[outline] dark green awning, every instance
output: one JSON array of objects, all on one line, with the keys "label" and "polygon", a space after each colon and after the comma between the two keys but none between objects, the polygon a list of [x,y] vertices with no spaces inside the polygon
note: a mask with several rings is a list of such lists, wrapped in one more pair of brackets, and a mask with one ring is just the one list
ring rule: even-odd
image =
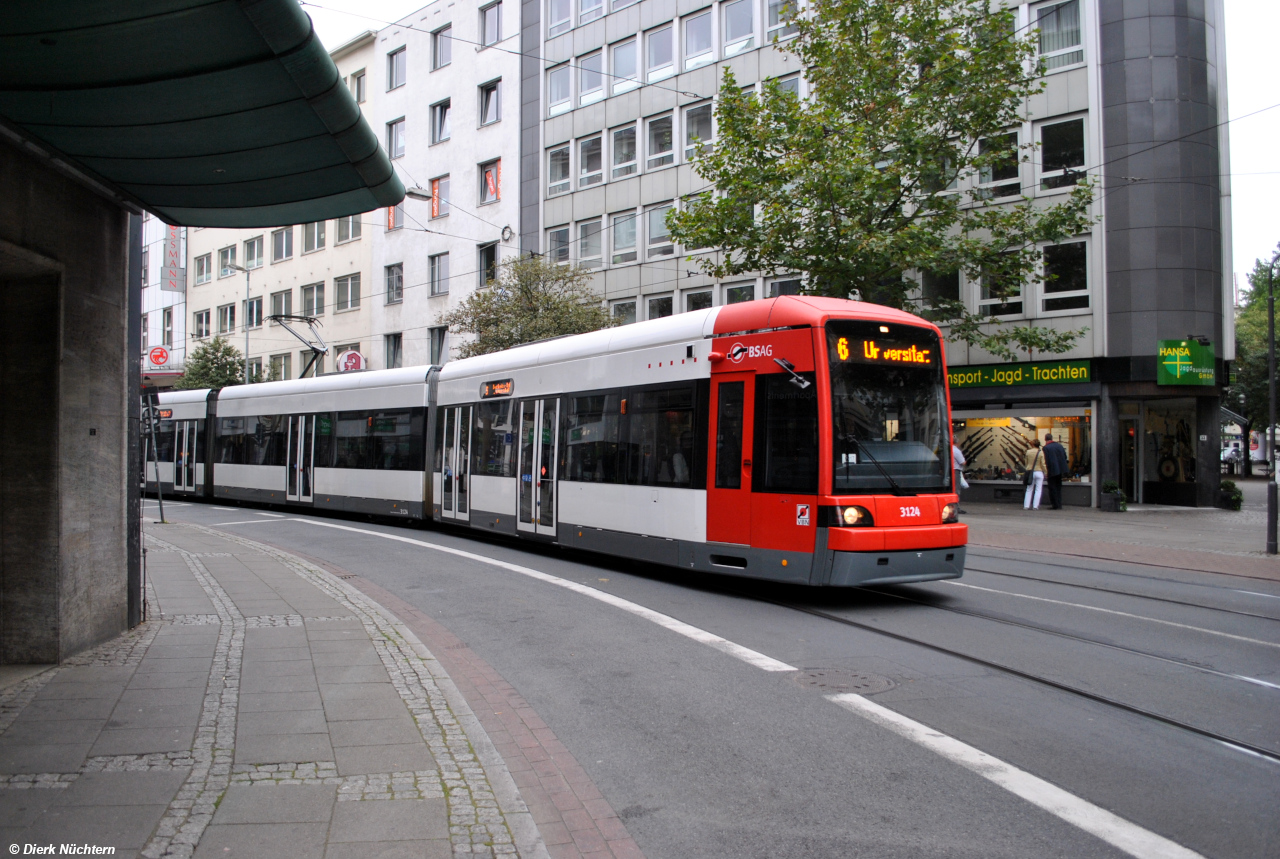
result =
[{"label": "dark green awning", "polygon": [[0,19],[0,117],[33,139],[169,223],[188,226],[253,227],[306,222],[367,212],[402,201],[405,190],[297,0],[29,0],[5,4]]}]

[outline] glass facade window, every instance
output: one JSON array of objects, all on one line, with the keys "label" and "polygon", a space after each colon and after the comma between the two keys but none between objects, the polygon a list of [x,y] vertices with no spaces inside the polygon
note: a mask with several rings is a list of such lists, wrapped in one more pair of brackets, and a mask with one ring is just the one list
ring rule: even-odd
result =
[{"label": "glass facade window", "polygon": [[572,26],[572,7],[571,0],[547,0],[548,37],[553,37],[568,31]]},{"label": "glass facade window", "polygon": [[449,290],[449,254],[445,253],[429,256],[429,273],[430,295],[446,295]]},{"label": "glass facade window", "polygon": [[432,35],[433,49],[433,70],[449,65],[451,61],[452,37],[452,29],[450,25],[437,31]]},{"label": "glass facade window", "polygon": [[1079,0],[1069,0],[1066,2],[1043,6],[1035,11],[1037,27],[1039,32],[1039,50],[1046,72],[1084,62],[1079,5]]},{"label": "glass facade window", "polygon": [[212,261],[211,254],[205,254],[196,258],[195,262],[196,272],[195,283],[200,284],[205,283],[210,281],[212,277]]},{"label": "glass facade window", "polygon": [[236,274],[236,269],[232,268],[236,263],[236,248],[233,246],[219,250],[219,277],[228,277]]},{"label": "glass facade window", "polygon": [[570,148],[567,144],[548,150],[548,185],[547,192],[549,196],[564,193],[571,189],[570,166]]},{"label": "glass facade window", "polygon": [[604,4],[603,0],[580,0],[579,5],[578,20],[579,24],[584,24],[603,16]]},{"label": "glass facade window", "polygon": [[1044,275],[1043,291],[1046,297],[1042,301],[1043,310],[1047,312],[1067,310],[1087,309],[1091,303],[1088,288],[1087,243],[1082,241],[1044,247]]},{"label": "glass facade window", "polygon": [[630,324],[636,322],[636,302],[633,298],[628,300],[616,301],[611,305],[611,312],[614,319],[621,325]]},{"label": "glass facade window", "polygon": [[686,70],[704,65],[714,60],[713,42],[712,14],[710,10],[684,20],[684,66]]},{"label": "glass facade window", "polygon": [[663,79],[674,73],[674,59],[673,30],[672,26],[668,25],[646,35],[647,51],[647,80],[651,82]]},{"label": "glass facade window", "polygon": [[340,218],[336,220],[337,234],[337,242],[341,243],[354,240],[360,238],[361,234],[361,222],[359,214]]},{"label": "glass facade window", "polygon": [[326,221],[320,221],[304,224],[302,228],[303,234],[303,253],[308,253],[324,248],[326,243],[325,227]]},{"label": "glass facade window", "polygon": [[293,253],[293,232],[292,227],[282,229],[272,232],[273,248],[273,262],[279,262],[292,257]]},{"label": "glass facade window", "polygon": [[549,114],[554,115],[567,111],[572,108],[571,95],[571,87],[572,83],[570,66],[566,65],[547,71],[547,98]]},{"label": "glass facade window", "polygon": [[547,231],[547,260],[556,263],[569,263],[569,226],[552,228]]},{"label": "glass facade window", "polygon": [[612,216],[613,248],[612,263],[617,264],[634,262],[637,258],[636,214],[632,212]]},{"label": "glass facade window", "polygon": [[722,5],[721,9],[723,33],[723,53],[726,58],[754,47],[754,23],[753,8],[754,0],[737,0]]},{"label": "glass facade window", "polygon": [[673,206],[668,203],[649,210],[646,214],[647,222],[647,254],[649,258],[672,255],[675,251],[667,228],[666,219]]},{"label": "glass facade window", "polygon": [[403,299],[403,264],[393,264],[385,267],[385,295],[387,304],[399,304]]},{"label": "glass facade window", "polygon": [[387,89],[391,90],[404,85],[407,79],[407,51],[403,47],[387,55],[387,78],[388,82]]},{"label": "glass facade window", "polygon": [[789,37],[797,33],[798,29],[791,19],[797,11],[797,3],[793,0],[765,0],[767,30],[766,41],[770,42]]},{"label": "glass facade window", "polygon": [[[1030,413],[1016,408],[1005,413],[992,414],[957,410],[953,413],[952,426],[955,442],[961,449],[966,461],[963,471],[968,481],[1015,483],[1020,491],[1025,467],[1025,455],[1034,438],[1043,442],[1046,434],[1050,434],[1066,449],[1068,470],[1063,483],[1087,483],[1091,482],[1092,460],[1091,415],[1089,409],[1063,409],[1063,413],[1044,412]],[[1018,490],[1017,497],[1021,500],[1022,493]]]},{"label": "glass facade window", "polygon": [[755,283],[747,283],[749,284],[729,285],[725,287],[725,304],[734,304],[755,300]]},{"label": "glass facade window", "polygon": [[316,317],[324,315],[325,305],[325,285],[323,281],[315,284],[307,285],[301,288],[303,311],[303,315]]},{"label": "glass facade window", "polygon": [[603,182],[603,141],[601,137],[597,136],[579,142],[579,187],[586,187]]},{"label": "glass facade window", "polygon": [[263,323],[263,298],[260,297],[251,299],[245,303],[245,323],[248,328],[260,328]]},{"label": "glass facade window", "polygon": [[664,318],[673,315],[674,310],[673,305],[673,297],[670,295],[651,297],[647,299],[647,319],[655,319]]},{"label": "glass facade window", "polygon": [[713,106],[709,103],[686,109],[685,114],[685,159],[689,160],[696,154],[698,143],[710,143],[713,138]]},{"label": "glass facade window", "polygon": [[598,267],[602,264],[602,239],[601,222],[599,219],[578,224],[578,265],[591,268]]},{"label": "glass facade window", "polygon": [[480,204],[497,202],[500,198],[501,163],[500,159],[479,165],[480,180],[479,199]]},{"label": "glass facade window", "polygon": [[602,51],[580,58],[578,62],[579,76],[579,104],[584,105],[598,101],[604,97],[603,74],[604,55]]},{"label": "glass facade window", "polygon": [[1021,191],[1018,152],[1018,133],[1013,132],[980,140],[979,154],[988,158],[986,166],[980,168],[979,175],[980,190],[976,196],[987,199],[996,199],[1020,195]]},{"label": "glass facade window", "polygon": [[660,117],[648,120],[646,125],[647,151],[646,168],[651,169],[672,164],[674,160],[673,138],[672,131],[672,119],[670,115]]},{"label": "glass facade window", "polygon": [[446,100],[431,107],[431,143],[436,144],[450,139],[451,133],[450,123],[451,101]]},{"label": "glass facade window", "polygon": [[257,268],[263,266],[263,247],[264,241],[262,236],[258,236],[244,242],[244,267],[251,269]]},{"label": "glass facade window", "polygon": [[387,134],[386,145],[388,157],[392,159],[403,157],[405,150],[405,120],[401,118],[387,124]]},{"label": "glass facade window", "polygon": [[495,242],[478,246],[478,265],[479,287],[486,288],[495,282],[498,278],[499,250],[499,244]]},{"label": "glass facade window", "polygon": [[450,211],[450,176],[448,175],[431,180],[431,218],[447,217]]},{"label": "glass facade window", "polygon": [[617,179],[636,173],[638,168],[637,159],[636,128],[633,124],[623,128],[615,129],[612,133],[612,178]]},{"label": "glass facade window", "polygon": [[709,290],[703,291],[685,293],[685,311],[691,311],[707,309],[713,307],[713,293]]},{"label": "glass facade window", "polygon": [[1063,122],[1043,125],[1040,129],[1040,159],[1041,189],[1044,190],[1074,186],[1085,177],[1085,139],[1084,118],[1080,118]]},{"label": "glass facade window", "polygon": [[639,85],[639,73],[638,40],[634,38],[613,46],[611,50],[612,56],[612,87],[615,94],[627,91]]},{"label": "glass facade window", "polygon": [[499,2],[480,9],[480,32],[482,46],[493,46],[502,40],[502,4]]},{"label": "glass facade window", "polygon": [[491,124],[501,120],[501,106],[500,101],[501,81],[494,81],[480,87],[480,122],[482,126]]}]

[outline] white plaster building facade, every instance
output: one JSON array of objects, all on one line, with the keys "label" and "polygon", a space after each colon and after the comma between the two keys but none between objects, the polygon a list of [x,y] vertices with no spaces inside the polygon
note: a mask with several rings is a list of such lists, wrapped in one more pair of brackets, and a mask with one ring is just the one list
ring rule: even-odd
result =
[{"label": "white plaster building facade", "polygon": [[165,388],[170,386],[182,375],[186,346],[185,279],[187,228],[171,227],[145,211],[142,222],[141,330],[142,382],[144,386]]}]

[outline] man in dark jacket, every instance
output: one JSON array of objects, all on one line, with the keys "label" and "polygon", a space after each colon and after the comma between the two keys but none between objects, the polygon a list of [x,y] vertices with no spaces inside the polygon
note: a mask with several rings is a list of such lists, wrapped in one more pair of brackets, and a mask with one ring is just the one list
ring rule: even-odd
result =
[{"label": "man in dark jacket", "polygon": [[1060,443],[1056,442],[1051,434],[1046,434],[1043,452],[1047,471],[1047,479],[1051,508],[1056,510],[1062,508],[1062,481],[1069,468],[1068,460],[1064,449]]}]

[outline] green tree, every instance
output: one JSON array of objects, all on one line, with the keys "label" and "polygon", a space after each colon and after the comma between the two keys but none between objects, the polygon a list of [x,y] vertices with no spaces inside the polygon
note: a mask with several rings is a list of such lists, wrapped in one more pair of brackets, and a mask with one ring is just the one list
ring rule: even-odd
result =
[{"label": "green tree", "polygon": [[[1266,427],[1269,421],[1268,308],[1269,262],[1258,258],[1248,278],[1251,287],[1245,298],[1245,304],[1237,314],[1235,326],[1236,357],[1232,367],[1231,383],[1224,389],[1223,405],[1247,419],[1242,428],[1244,435],[1243,468],[1246,475],[1252,474],[1252,465],[1248,455],[1249,433],[1256,427]],[[1275,272],[1276,279],[1280,281],[1280,272]],[[1280,290],[1280,282],[1274,286]]]},{"label": "green tree", "polygon": [[[994,179],[1032,157],[1033,144],[1019,145],[1008,130],[1023,121],[1026,100],[1044,88],[1036,62],[1036,35],[1015,33],[1013,11],[984,0],[819,0],[793,19],[799,35],[779,48],[798,57],[811,86],[805,100],[769,81],[759,96],[741,91],[730,69],[725,70],[716,111],[718,126],[714,144],[700,145],[694,168],[710,184],[667,218],[672,236],[686,247],[722,250],[696,259],[703,271],[720,278],[758,271],[805,273],[809,293],[908,307],[916,282],[903,275],[912,270],[982,279],[990,298],[1011,297],[1034,274],[1041,256],[1038,246],[1080,234],[1090,226],[1093,185],[1079,175],[1074,188],[1052,205],[1024,198],[1003,204],[988,190],[964,187],[968,178]],[[939,300],[924,308],[935,321],[953,324],[953,336],[1010,359],[1019,352],[1068,351],[1083,332],[1006,325],[993,317],[968,313],[960,302]]]},{"label": "green tree", "polygon": [[615,322],[588,284],[593,273],[583,267],[559,264],[533,255],[509,259],[498,267],[497,281],[492,288],[476,291],[451,311],[440,315],[438,321],[449,326],[450,333],[472,335],[473,339],[458,347],[457,356],[463,358],[490,353],[549,338],[592,331],[612,326]]},{"label": "green tree", "polygon": [[223,337],[219,336],[200,344],[188,354],[184,367],[184,374],[173,387],[180,389],[220,388],[243,384],[243,355]]}]

